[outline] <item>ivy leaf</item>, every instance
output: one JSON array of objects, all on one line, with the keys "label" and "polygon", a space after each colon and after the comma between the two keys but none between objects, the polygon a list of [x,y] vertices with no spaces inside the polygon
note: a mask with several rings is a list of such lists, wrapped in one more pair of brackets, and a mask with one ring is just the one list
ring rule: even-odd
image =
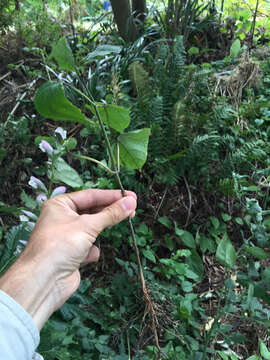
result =
[{"label": "ivy leaf", "polygon": [[150,129],[147,128],[142,129],[122,134],[118,137],[120,153],[120,159],[121,165],[131,169],[141,169],[145,163],[147,158],[147,152],[150,133]]},{"label": "ivy leaf", "polygon": [[43,117],[58,121],[66,121],[82,123],[86,125],[89,123],[86,118],[79,109],[72,104],[65,96],[63,87],[62,87],[61,83],[49,81],[40,87],[37,92],[35,96],[34,103],[36,109]]},{"label": "ivy leaf", "polygon": [[225,233],[222,239],[217,248],[216,254],[216,258],[218,262],[219,262],[223,265],[230,268],[234,267],[234,266],[236,262],[236,252],[227,234]]},{"label": "ivy leaf", "polygon": [[54,58],[58,64],[60,70],[75,71],[75,61],[73,56],[72,51],[65,37],[62,37],[57,43],[56,42],[52,48],[52,51],[50,55],[50,58]]},{"label": "ivy leaf", "polygon": [[[101,120],[111,128],[119,132],[121,132],[126,128],[127,128],[130,123],[130,110],[121,106],[113,105],[105,105],[101,103],[95,103],[98,105],[103,105],[98,107],[98,110]],[[94,115],[96,114],[95,110],[93,106],[90,106],[90,109]]]},{"label": "ivy leaf", "polygon": [[76,170],[69,166],[64,159],[60,157],[61,158],[58,158],[55,164],[54,177],[53,175],[54,182],[62,182],[72,187],[73,188],[79,188],[83,186],[83,181],[79,175]]}]

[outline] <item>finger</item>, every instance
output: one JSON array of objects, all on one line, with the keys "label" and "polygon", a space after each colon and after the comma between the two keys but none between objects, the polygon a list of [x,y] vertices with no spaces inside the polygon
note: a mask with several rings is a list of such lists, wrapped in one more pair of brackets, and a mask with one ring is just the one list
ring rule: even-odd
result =
[{"label": "finger", "polygon": [[90,249],[86,257],[83,262],[84,264],[92,262],[97,262],[99,259],[100,255],[100,251],[98,247],[94,245],[90,248]]},{"label": "finger", "polygon": [[[104,208],[121,199],[122,195],[121,190],[107,190],[91,189],[87,189],[89,190],[84,190],[63,195],[60,195],[56,198],[60,199],[66,203],[73,210],[77,212],[82,211],[93,208]],[[137,197],[135,193],[131,191],[126,191],[126,195],[132,197],[137,201]]]},{"label": "finger", "polygon": [[116,225],[129,216],[132,216],[135,210],[137,205],[137,201],[135,200],[133,196],[127,196],[105,208],[101,212],[97,214],[91,215],[91,219],[92,227],[95,226],[97,234],[99,233],[107,227],[110,226]]}]

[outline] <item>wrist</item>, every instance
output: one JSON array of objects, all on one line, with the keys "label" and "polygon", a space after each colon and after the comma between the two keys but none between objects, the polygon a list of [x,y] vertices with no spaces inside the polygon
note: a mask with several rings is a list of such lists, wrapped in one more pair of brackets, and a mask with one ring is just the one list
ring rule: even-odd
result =
[{"label": "wrist", "polygon": [[2,290],[10,296],[16,301],[29,313],[39,330],[41,329],[47,320],[55,310],[56,297],[53,290],[55,289],[53,271],[50,272],[50,269],[48,265],[44,266],[38,259],[36,261],[32,259],[28,261],[26,261],[23,254],[0,279],[0,289]]}]

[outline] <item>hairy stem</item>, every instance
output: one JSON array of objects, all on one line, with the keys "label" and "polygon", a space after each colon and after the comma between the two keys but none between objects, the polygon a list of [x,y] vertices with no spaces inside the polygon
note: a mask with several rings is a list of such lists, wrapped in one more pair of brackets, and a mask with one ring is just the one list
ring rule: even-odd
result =
[{"label": "hairy stem", "polygon": [[[157,323],[158,323],[155,310],[147,289],[142,267],[139,251],[133,224],[131,218],[128,219],[133,245],[135,251],[138,268],[139,276],[143,293],[147,308],[151,316],[152,322],[152,329],[154,334],[156,345],[158,349],[158,360],[160,357],[160,348],[158,335],[157,330]],[[121,181],[118,168],[119,166],[115,162],[113,154],[111,145],[104,125],[102,121],[96,105],[94,105],[97,118],[100,126],[104,135],[109,155],[113,170],[115,172],[115,176],[119,185],[123,198],[126,194],[124,188]]]}]

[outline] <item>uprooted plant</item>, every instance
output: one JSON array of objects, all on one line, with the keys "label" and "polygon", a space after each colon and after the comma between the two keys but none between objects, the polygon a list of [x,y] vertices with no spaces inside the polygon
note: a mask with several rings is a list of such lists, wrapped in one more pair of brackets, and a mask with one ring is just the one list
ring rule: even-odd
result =
[{"label": "uprooted plant", "polygon": [[[91,161],[101,166],[110,173],[114,175],[121,190],[122,196],[125,196],[125,191],[120,178],[120,167],[124,166],[131,169],[141,169],[145,163],[147,158],[147,151],[150,132],[150,128],[145,128],[129,132],[123,132],[128,126],[130,122],[129,110],[121,106],[99,102],[95,102],[90,94],[85,94],[78,89],[68,84],[66,84],[86,100],[85,107],[90,110],[95,120],[97,120],[105,142],[109,160],[108,165],[96,159],[87,156],[79,155],[74,155],[74,157]],[[36,109],[43,117],[58,121],[68,121],[82,124],[89,128],[90,120],[82,113],[80,109],[74,106],[65,96],[63,84],[61,81],[49,81],[40,87],[36,94],[34,101]],[[146,305],[146,310],[144,319],[148,311],[151,318],[151,328],[153,332],[158,353],[157,358],[160,359],[160,348],[157,327],[157,317],[154,305],[149,294],[145,280],[133,225],[131,218],[128,220],[137,262],[140,281],[144,298]],[[57,61],[61,63],[61,68],[68,70],[76,70],[75,63],[70,49],[65,39],[61,39],[60,43],[66,57],[58,52],[53,54]],[[110,140],[107,128],[113,133],[112,141]]]}]

